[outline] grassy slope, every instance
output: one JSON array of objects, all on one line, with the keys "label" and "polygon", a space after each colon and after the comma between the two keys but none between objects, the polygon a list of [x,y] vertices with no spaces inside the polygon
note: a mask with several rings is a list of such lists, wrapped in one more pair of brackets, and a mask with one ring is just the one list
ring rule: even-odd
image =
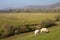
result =
[{"label": "grassy slope", "polygon": [[[15,14],[10,15],[12,14],[0,14],[0,24],[4,23],[8,22],[6,23],[11,23],[15,25],[15,24],[19,25],[17,24],[23,24],[25,22],[30,23],[28,24],[37,23],[41,22],[41,20],[46,19],[50,19],[54,20],[54,18],[56,15],[60,15],[60,14],[46,14],[48,13],[42,14],[38,14],[40,13],[34,14],[36,13],[32,14],[26,14],[28,13],[24,14],[25,13],[21,14],[17,14],[13,13]],[[58,22],[59,25],[57,26],[55,26],[48,29],[52,31],[51,32],[46,34],[40,34],[40,35],[35,37],[33,34],[33,32],[21,34],[19,35],[17,35],[3,39],[0,40],[60,40],[60,25]]]},{"label": "grassy slope", "polygon": [[60,25],[56,25],[58,26],[54,26],[49,28],[50,32],[50,33],[41,34],[37,36],[34,36],[33,32],[21,34],[19,35],[17,35],[3,39],[4,40],[9,40],[7,39],[12,40],[60,40]]}]

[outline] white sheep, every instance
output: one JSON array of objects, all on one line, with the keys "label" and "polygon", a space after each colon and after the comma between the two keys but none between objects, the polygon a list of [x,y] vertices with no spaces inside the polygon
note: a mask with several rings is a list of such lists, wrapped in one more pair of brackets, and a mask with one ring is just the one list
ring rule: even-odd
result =
[{"label": "white sheep", "polygon": [[35,30],[34,33],[35,36],[39,34],[38,33],[41,31],[39,30]]},{"label": "white sheep", "polygon": [[46,33],[50,31],[46,28],[42,28],[40,31],[41,32],[46,32]]}]

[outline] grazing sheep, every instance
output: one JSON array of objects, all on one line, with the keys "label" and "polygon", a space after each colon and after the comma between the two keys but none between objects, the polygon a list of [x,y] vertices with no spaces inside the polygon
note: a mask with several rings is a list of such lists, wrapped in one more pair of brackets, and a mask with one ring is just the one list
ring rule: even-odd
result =
[{"label": "grazing sheep", "polygon": [[50,31],[46,28],[42,28],[40,31],[40,32],[44,32],[48,33]]},{"label": "grazing sheep", "polygon": [[41,31],[39,30],[35,30],[34,33],[35,36],[39,34],[38,33]]}]

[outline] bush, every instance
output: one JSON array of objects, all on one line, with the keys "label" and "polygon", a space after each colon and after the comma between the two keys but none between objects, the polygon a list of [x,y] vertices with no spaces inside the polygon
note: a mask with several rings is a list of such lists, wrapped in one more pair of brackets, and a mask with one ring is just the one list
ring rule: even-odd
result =
[{"label": "bush", "polygon": [[2,38],[2,34],[3,30],[1,28],[0,30],[0,38]]},{"label": "bush", "polygon": [[55,17],[56,21],[60,21],[60,15],[59,15]]},{"label": "bush", "polygon": [[3,24],[2,27],[3,32],[2,33],[2,37],[7,37],[13,35],[14,35],[14,31],[15,27],[14,29],[13,25],[7,24]]},{"label": "bush", "polygon": [[7,37],[9,35],[9,31],[8,31],[10,27],[8,24],[3,24],[2,27],[3,30],[2,37]]},{"label": "bush", "polygon": [[47,21],[42,21],[40,25],[42,29],[43,28],[46,28],[56,25],[53,21],[49,20],[45,20]]},{"label": "bush", "polygon": [[15,35],[14,34],[15,30],[16,26],[15,28],[12,24],[9,29],[9,36]]},{"label": "bush", "polygon": [[35,31],[37,29],[41,29],[40,24],[36,25],[35,26]]},{"label": "bush", "polygon": [[36,30],[35,29],[35,24],[29,24],[31,25],[28,24],[24,26],[26,26],[29,30],[28,32]]},{"label": "bush", "polygon": [[3,32],[0,32],[0,36],[3,38],[15,35],[16,34],[24,33],[29,32],[34,30],[34,27],[30,27],[29,25],[24,25],[14,26],[10,24],[3,24],[2,27]]},{"label": "bush", "polygon": [[34,28],[36,27],[32,27],[32,25],[27,24],[25,25],[18,25],[20,26],[16,29],[19,29],[19,33],[23,33],[30,32],[36,29]]},{"label": "bush", "polygon": [[30,30],[28,26],[23,25],[21,26],[20,27],[20,33],[23,33],[31,31]]},{"label": "bush", "polygon": [[14,30],[14,34],[20,34],[20,30],[21,32],[20,27],[16,27]]}]

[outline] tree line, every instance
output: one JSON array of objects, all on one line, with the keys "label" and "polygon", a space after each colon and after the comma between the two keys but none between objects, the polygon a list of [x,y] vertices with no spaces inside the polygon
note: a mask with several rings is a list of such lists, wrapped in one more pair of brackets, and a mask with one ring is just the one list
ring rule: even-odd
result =
[{"label": "tree line", "polygon": [[15,9],[3,10],[1,11],[0,9],[0,13],[51,13],[49,12],[54,13],[60,13],[60,9],[44,9],[38,8],[40,9],[35,9],[29,8],[31,9]]}]

